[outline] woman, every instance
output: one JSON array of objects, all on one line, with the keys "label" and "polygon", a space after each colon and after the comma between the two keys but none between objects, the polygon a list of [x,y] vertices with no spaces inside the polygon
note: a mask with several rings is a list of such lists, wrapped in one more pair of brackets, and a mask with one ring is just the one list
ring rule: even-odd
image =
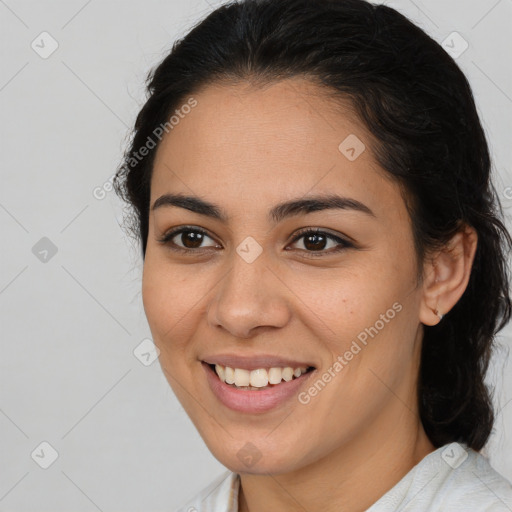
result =
[{"label": "woman", "polygon": [[115,180],[116,190],[132,207],[131,227],[141,242],[144,264],[142,293],[145,311],[167,380],[213,455],[229,470],[181,510],[218,511],[308,510],[383,511],[512,510],[512,486],[479,454],[493,427],[493,411],[484,379],[495,333],[509,320],[511,310],[506,259],[511,240],[500,218],[500,208],[491,183],[489,152],[467,79],[438,44],[394,9],[360,0],[245,0],[218,8],[181,40],[148,78],[149,98],[137,117],[133,138]]}]

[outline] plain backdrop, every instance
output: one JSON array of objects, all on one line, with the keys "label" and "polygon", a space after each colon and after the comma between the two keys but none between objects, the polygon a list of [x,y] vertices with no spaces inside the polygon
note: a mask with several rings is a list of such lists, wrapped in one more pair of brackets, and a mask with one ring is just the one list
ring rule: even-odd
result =
[{"label": "plain backdrop", "polygon": [[[167,0],[127,1],[104,0],[40,1],[1,0],[0,135],[0,220],[2,245],[0,267],[0,510],[20,512],[173,511],[226,469],[212,456],[171,391],[157,361],[149,364],[150,333],[141,303],[141,257],[121,228],[122,208],[110,185],[134,119],[145,99],[144,82],[148,71],[170,50],[172,42],[221,2],[210,0]],[[512,207],[511,144],[512,82],[509,52],[512,23],[512,0],[399,0],[386,2],[411,18],[439,42],[448,41],[459,54],[457,61],[470,80],[494,157],[496,185],[508,216]],[[508,355],[512,335],[508,326],[501,334],[488,381],[495,387],[496,427],[486,451],[496,469],[512,481],[512,364]]]}]

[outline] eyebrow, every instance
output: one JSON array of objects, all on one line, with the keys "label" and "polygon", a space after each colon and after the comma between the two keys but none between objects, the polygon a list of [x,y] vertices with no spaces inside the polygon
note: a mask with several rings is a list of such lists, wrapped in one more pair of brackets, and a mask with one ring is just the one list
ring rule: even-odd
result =
[{"label": "eyebrow", "polygon": [[[375,216],[371,209],[359,201],[354,199],[333,194],[320,195],[286,201],[275,206],[269,211],[268,220],[274,223],[277,223],[286,218],[294,216],[323,210],[334,209],[349,210],[361,212],[373,217]],[[179,207],[220,221],[224,223],[228,223],[229,217],[219,206],[198,197],[179,194],[166,194],[156,199],[151,209],[153,211],[162,207]]]}]

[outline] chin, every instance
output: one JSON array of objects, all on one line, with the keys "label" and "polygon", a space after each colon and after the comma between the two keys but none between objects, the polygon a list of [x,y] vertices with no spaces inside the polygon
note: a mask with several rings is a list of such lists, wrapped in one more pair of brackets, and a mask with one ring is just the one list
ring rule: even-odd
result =
[{"label": "chin", "polygon": [[290,458],[290,452],[294,449],[288,448],[279,452],[278,448],[267,445],[267,447],[262,449],[258,448],[258,442],[255,437],[253,442],[249,441],[245,442],[236,442],[235,439],[228,449],[225,445],[217,447],[208,446],[211,453],[220,463],[231,471],[238,473],[260,475],[288,473],[298,469],[303,466],[297,457]]}]

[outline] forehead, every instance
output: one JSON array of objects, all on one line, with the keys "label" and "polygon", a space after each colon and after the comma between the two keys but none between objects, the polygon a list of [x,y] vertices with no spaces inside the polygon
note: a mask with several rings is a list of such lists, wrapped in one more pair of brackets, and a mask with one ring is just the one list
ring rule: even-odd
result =
[{"label": "forehead", "polygon": [[[216,158],[242,156],[246,166],[251,160],[256,164],[264,159],[271,159],[278,165],[285,163],[295,153],[299,159],[308,161],[319,153],[328,156],[337,157],[339,138],[345,134],[359,134],[360,138],[367,137],[365,129],[350,111],[349,104],[342,110],[328,97],[324,89],[304,79],[288,79],[264,85],[218,83],[201,88],[193,97],[198,104],[190,112],[175,121],[179,121],[164,138],[157,153],[156,165],[160,154],[171,151],[178,162],[185,158],[189,162],[202,161],[214,153]],[[189,151],[194,142],[198,143],[193,152]]]},{"label": "forehead", "polygon": [[259,204],[271,204],[290,197],[303,196],[309,192],[328,193],[334,190],[340,194],[364,197],[367,203],[380,204],[383,211],[401,200],[398,188],[374,160],[369,145],[371,141],[370,135],[354,113],[348,102],[334,101],[323,88],[305,79],[289,79],[262,86],[248,83],[210,85],[191,95],[198,104],[180,117],[179,121],[162,140],[156,154],[151,186],[151,202],[162,193],[181,192],[205,197],[222,196],[241,207],[255,201]]}]

